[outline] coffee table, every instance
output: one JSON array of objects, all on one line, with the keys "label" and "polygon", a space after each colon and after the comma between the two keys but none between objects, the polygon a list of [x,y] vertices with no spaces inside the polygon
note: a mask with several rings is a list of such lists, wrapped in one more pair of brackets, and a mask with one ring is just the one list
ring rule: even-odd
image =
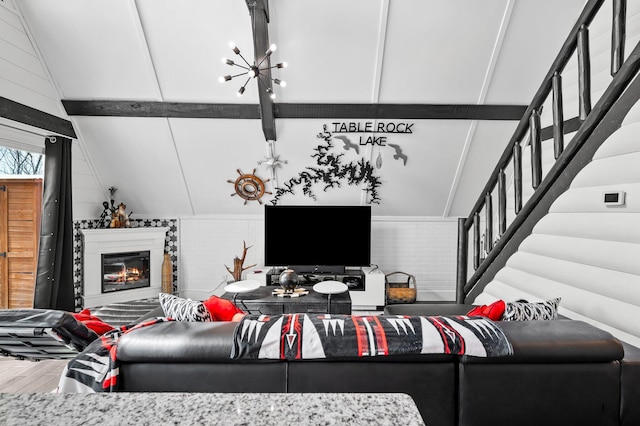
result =
[{"label": "coffee table", "polygon": [[272,291],[281,287],[275,286],[262,286],[257,289],[249,292],[236,294],[227,292],[222,295],[222,298],[233,301],[235,295],[235,304],[244,311],[250,314],[265,314],[306,313],[333,314],[351,314],[351,299],[348,291],[341,293],[332,295],[328,302],[326,294],[321,294],[313,290],[311,287],[303,286],[304,289],[310,291],[307,295],[295,297],[281,297],[272,295]]}]

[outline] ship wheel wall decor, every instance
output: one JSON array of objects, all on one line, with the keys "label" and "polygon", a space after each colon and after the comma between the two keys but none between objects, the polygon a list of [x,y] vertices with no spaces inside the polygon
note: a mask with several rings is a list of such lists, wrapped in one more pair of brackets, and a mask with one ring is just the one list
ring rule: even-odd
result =
[{"label": "ship wheel wall decor", "polygon": [[263,180],[255,175],[256,169],[253,169],[252,173],[248,174],[244,174],[240,169],[237,169],[239,176],[236,180],[228,180],[227,182],[234,184],[235,193],[229,194],[232,196],[238,195],[245,200],[243,204],[247,205],[247,201],[257,201],[262,205],[261,197],[265,194],[273,194],[267,191],[266,192],[265,183],[270,181],[270,179]]}]

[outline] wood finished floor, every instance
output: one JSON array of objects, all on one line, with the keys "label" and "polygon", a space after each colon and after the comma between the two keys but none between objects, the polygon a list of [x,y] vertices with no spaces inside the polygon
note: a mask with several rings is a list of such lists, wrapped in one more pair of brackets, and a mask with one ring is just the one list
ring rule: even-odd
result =
[{"label": "wood finished floor", "polygon": [[36,361],[18,360],[8,357],[0,357],[0,393],[46,393],[54,391],[57,387],[62,371],[69,360],[48,360]]}]

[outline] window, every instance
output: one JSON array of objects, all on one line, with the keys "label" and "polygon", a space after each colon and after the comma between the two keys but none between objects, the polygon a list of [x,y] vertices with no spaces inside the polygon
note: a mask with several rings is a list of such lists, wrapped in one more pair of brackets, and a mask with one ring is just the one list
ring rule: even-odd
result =
[{"label": "window", "polygon": [[41,176],[43,175],[44,167],[44,155],[7,147],[0,146],[0,176],[5,175],[18,175]]}]

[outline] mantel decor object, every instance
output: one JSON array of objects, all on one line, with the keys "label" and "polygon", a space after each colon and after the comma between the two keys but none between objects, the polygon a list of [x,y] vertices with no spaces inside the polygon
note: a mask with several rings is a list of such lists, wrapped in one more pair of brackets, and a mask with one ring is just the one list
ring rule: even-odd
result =
[{"label": "mantel decor object", "polygon": [[130,228],[130,216],[134,213],[132,212],[126,213],[126,205],[123,203],[119,203],[116,207],[115,202],[115,195],[117,188],[111,186],[108,190],[110,194],[110,202],[106,201],[103,202],[103,211],[100,216],[99,223],[100,228]]},{"label": "mantel decor object", "polygon": [[171,259],[169,253],[165,253],[163,257],[162,270],[162,279],[161,283],[162,293],[173,294],[173,279],[172,264]]}]

